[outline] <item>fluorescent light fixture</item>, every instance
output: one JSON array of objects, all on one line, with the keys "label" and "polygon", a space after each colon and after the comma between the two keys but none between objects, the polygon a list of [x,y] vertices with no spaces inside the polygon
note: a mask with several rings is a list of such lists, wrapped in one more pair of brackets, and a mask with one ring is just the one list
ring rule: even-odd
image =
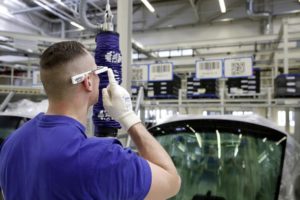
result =
[{"label": "fluorescent light fixture", "polygon": [[155,10],[153,6],[147,1],[149,0],[141,0],[146,7],[147,7],[149,11],[153,13],[154,11],[155,13]]},{"label": "fluorescent light fixture", "polygon": [[219,0],[219,2],[220,8],[222,13],[226,13],[226,8],[224,0]]},{"label": "fluorescent light fixture", "polygon": [[218,21],[223,22],[233,21],[235,19],[233,18],[226,18],[222,19],[218,20]]},{"label": "fluorescent light fixture", "polygon": [[202,140],[201,135],[194,130],[191,126],[187,124],[186,126],[195,134],[199,147],[202,148]]},{"label": "fluorescent light fixture", "polygon": [[17,51],[15,48],[4,45],[0,45],[0,49],[3,49],[11,51]]},{"label": "fluorescent light fixture", "polygon": [[138,47],[141,49],[144,49],[144,46],[140,43],[137,41],[133,39],[132,38],[132,43],[133,43]]},{"label": "fluorescent light fixture", "polygon": [[9,41],[9,38],[2,36],[0,36],[0,41]]},{"label": "fluorescent light fixture", "polygon": [[80,29],[80,30],[84,30],[85,28],[77,23],[73,21],[69,22],[74,26]]},{"label": "fluorescent light fixture", "polygon": [[284,137],[277,142],[276,143],[277,146],[282,142],[286,140],[288,138],[286,136]]},{"label": "fluorescent light fixture", "polygon": [[8,17],[13,18],[13,15],[8,11],[7,7],[4,6],[0,4],[0,13]]},{"label": "fluorescent light fixture", "polygon": [[6,5],[13,7],[17,6],[22,7],[23,7],[26,5],[18,0],[5,0],[2,2]]},{"label": "fluorescent light fixture", "polygon": [[65,7],[67,7],[67,5],[60,0],[56,0],[54,1],[61,5]]},{"label": "fluorescent light fixture", "polygon": [[267,139],[266,137],[262,140],[263,142],[264,143],[265,143]]},{"label": "fluorescent light fixture", "polygon": [[221,159],[221,141],[220,134],[218,130],[216,130],[217,139],[217,143],[218,147],[217,145],[218,149],[218,158]]},{"label": "fluorescent light fixture", "polygon": [[202,139],[200,134],[199,133],[195,133],[195,134],[199,147],[202,148]]},{"label": "fluorescent light fixture", "polygon": [[259,154],[258,160],[259,158],[258,162],[259,164],[263,162],[268,156],[269,155],[265,152],[263,152],[260,156]]},{"label": "fluorescent light fixture", "polygon": [[51,12],[51,9],[46,5],[36,0],[32,1],[35,3],[46,10],[50,12]]}]

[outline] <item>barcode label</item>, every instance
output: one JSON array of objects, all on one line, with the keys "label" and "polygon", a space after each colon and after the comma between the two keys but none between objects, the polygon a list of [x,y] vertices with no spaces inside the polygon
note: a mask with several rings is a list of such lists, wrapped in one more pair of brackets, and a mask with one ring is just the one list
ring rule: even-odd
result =
[{"label": "barcode label", "polygon": [[149,81],[157,81],[172,80],[173,78],[173,67],[172,63],[162,63],[160,64],[153,64],[149,65]]},{"label": "barcode label", "polygon": [[244,74],[246,69],[245,64],[244,62],[234,62],[232,63],[231,64],[231,74],[234,76],[239,76]]},{"label": "barcode label", "polygon": [[252,76],[253,65],[252,64],[252,58],[236,58],[232,59],[225,59],[224,64],[224,76],[227,77],[245,77]]},{"label": "barcode label", "polygon": [[152,66],[151,71],[152,73],[156,73],[169,72],[171,71],[171,66],[169,65],[159,65],[157,66]]},{"label": "barcode label", "polygon": [[206,62],[204,63],[200,63],[200,69],[203,70],[211,70],[220,69],[220,67],[221,67],[219,62]]},{"label": "barcode label", "polygon": [[148,65],[140,65],[138,66],[132,66],[132,81],[148,81]]},{"label": "barcode label", "polygon": [[215,60],[211,61],[198,61],[196,64],[196,78],[200,79],[207,78],[205,79],[214,78],[218,78],[222,77],[222,61],[220,60]]},{"label": "barcode label", "polygon": [[40,71],[33,71],[33,80],[32,78],[33,82],[33,85],[42,85],[41,79],[40,76]]}]

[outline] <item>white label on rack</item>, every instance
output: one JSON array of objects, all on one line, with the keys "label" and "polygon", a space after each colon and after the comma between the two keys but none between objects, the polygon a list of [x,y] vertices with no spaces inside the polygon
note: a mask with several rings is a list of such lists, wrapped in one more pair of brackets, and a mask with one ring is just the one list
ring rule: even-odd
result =
[{"label": "white label on rack", "polygon": [[287,82],[286,85],[289,86],[296,86],[296,82]]},{"label": "white label on rack", "polygon": [[140,66],[133,65],[132,68],[132,81],[148,81],[148,65],[138,65]]},{"label": "white label on rack", "polygon": [[133,93],[137,93],[138,92],[137,88],[132,88],[131,91]]},{"label": "white label on rack", "polygon": [[209,61],[197,61],[196,64],[196,78],[200,79],[217,78],[221,78],[222,76],[222,61],[220,60],[213,60]]},{"label": "white label on rack", "polygon": [[197,93],[204,94],[206,91],[206,89],[202,88],[204,89],[200,89],[196,90],[199,92]]},{"label": "white label on rack", "polygon": [[296,91],[296,89],[294,88],[287,88],[287,92],[291,93],[295,93]]},{"label": "white label on rack", "polygon": [[40,71],[33,71],[33,80],[32,78],[33,82],[33,85],[42,85],[41,79],[40,76]]},{"label": "white label on rack", "polygon": [[227,77],[243,77],[252,76],[252,68],[253,70],[252,58],[237,58],[233,59],[225,59],[224,64],[224,76]]},{"label": "white label on rack", "polygon": [[254,81],[248,81],[248,84],[256,84],[256,83],[255,79]]},{"label": "white label on rack", "polygon": [[295,80],[297,78],[294,76],[287,76],[286,79],[289,80]]},{"label": "white label on rack", "polygon": [[154,91],[148,91],[148,97],[153,97],[154,95]]},{"label": "white label on rack", "polygon": [[160,64],[153,64],[149,65],[149,81],[155,81],[172,80],[173,78],[173,64],[171,63],[162,63]]}]

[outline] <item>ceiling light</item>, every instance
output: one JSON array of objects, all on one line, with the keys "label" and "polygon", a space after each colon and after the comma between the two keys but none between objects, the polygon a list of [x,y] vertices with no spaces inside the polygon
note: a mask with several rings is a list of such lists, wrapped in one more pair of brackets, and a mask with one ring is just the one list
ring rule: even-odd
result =
[{"label": "ceiling light", "polygon": [[36,0],[32,1],[35,3],[46,10],[50,12],[51,12],[51,9],[46,5],[45,5],[42,3]]},{"label": "ceiling light", "polygon": [[4,0],[3,2],[4,4],[12,7],[18,6],[21,7],[19,6],[24,7],[25,6],[24,3],[23,3],[18,0]]},{"label": "ceiling light", "polygon": [[9,41],[9,38],[8,37],[0,36],[0,41]]},{"label": "ceiling light", "polygon": [[9,46],[4,45],[0,45],[0,49],[3,49],[11,51],[18,51],[14,48]]},{"label": "ceiling light", "polygon": [[1,5],[0,6],[0,13],[3,14],[8,17],[13,18],[13,16],[8,10],[5,6]]},{"label": "ceiling light", "polygon": [[73,21],[69,22],[74,26],[80,29],[80,30],[84,30],[85,28],[77,23]]},{"label": "ceiling light", "polygon": [[235,19],[233,18],[226,18],[218,20],[220,22],[226,22],[233,21]]},{"label": "ceiling light", "polygon": [[224,0],[219,0],[219,2],[220,8],[222,13],[226,13],[226,8]]},{"label": "ceiling light", "polygon": [[153,6],[147,1],[149,0],[141,0],[148,9],[149,11],[153,13],[154,11],[155,13],[155,10]]},{"label": "ceiling light", "polygon": [[67,5],[60,0],[56,0],[54,1],[61,5],[65,7],[67,7]]},{"label": "ceiling light", "polygon": [[220,160],[221,156],[221,141],[220,134],[218,130],[216,130],[217,140],[218,153],[218,157]]},{"label": "ceiling light", "polygon": [[144,49],[144,46],[140,43],[133,39],[132,38],[132,43],[134,43],[138,48],[143,49]]}]

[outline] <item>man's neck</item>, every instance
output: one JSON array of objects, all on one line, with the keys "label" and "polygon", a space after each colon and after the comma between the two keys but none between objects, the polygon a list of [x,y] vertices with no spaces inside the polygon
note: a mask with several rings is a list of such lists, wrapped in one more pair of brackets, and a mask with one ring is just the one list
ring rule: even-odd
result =
[{"label": "man's neck", "polygon": [[50,102],[49,100],[49,104],[48,109],[46,113],[46,115],[62,115],[70,117],[75,119],[85,126],[86,126],[87,122],[88,106],[84,106],[81,104],[80,106],[73,103],[74,104],[71,104],[67,102]]}]

